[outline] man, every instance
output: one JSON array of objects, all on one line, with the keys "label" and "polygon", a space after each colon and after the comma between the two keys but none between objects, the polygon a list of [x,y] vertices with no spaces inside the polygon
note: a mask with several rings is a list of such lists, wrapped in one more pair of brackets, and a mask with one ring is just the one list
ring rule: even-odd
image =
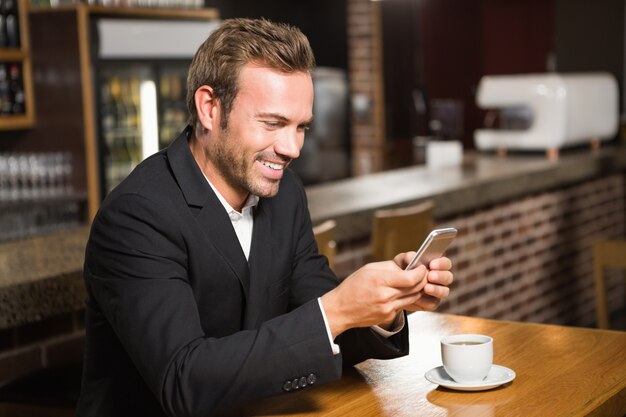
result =
[{"label": "man", "polygon": [[86,317],[87,340],[82,391],[78,409],[78,416],[209,416],[257,398],[303,389],[340,378],[342,364],[352,364],[370,357],[391,358],[408,353],[408,329],[404,324],[404,310],[434,309],[452,281],[451,264],[447,257],[432,261],[429,273],[423,266],[408,272],[403,269],[412,253],[397,255],[396,260],[366,265],[339,284],[324,258],[317,253],[303,186],[286,166],[298,156],[312,116],[313,90],[310,72],[315,62],[308,41],[298,29],[261,20],[238,19],[225,21],[200,47],[189,69],[188,86],[190,125],[171,146],[147,159],[106,198],[93,224],[86,252],[84,275],[89,296]]}]

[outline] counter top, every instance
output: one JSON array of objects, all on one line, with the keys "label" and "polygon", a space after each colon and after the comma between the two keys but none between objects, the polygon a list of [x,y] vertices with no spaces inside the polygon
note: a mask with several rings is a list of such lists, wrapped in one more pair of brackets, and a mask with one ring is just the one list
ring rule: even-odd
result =
[{"label": "counter top", "polygon": [[429,199],[435,203],[435,218],[445,218],[524,195],[556,188],[606,174],[626,170],[626,146],[609,146],[594,152],[588,149],[563,151],[559,160],[549,160],[542,154],[514,154],[501,159],[492,154],[476,153],[466,153],[462,165],[445,168],[431,169],[424,166],[416,166],[389,171],[308,187],[307,193],[312,221],[316,224],[328,219],[334,219],[337,223],[336,237],[338,241],[367,237],[371,230],[372,213],[377,209],[410,205]]},{"label": "counter top", "polygon": [[[331,218],[337,221],[336,241],[366,238],[371,230],[371,216],[375,209],[413,204],[428,199],[435,201],[435,217],[444,218],[529,194],[580,182],[586,179],[626,171],[626,146],[605,147],[595,154],[588,150],[563,152],[559,160],[551,161],[540,155],[511,155],[504,159],[488,154],[467,154],[461,166],[432,170],[421,165],[308,187],[309,207],[314,224]],[[51,235],[0,244],[0,329],[34,321],[43,317],[83,309],[85,298],[82,273],[85,245],[88,235],[88,226]]]},{"label": "counter top", "polygon": [[88,227],[82,227],[44,236],[0,244],[0,329],[38,320],[44,317],[66,312],[79,310],[84,306],[85,294],[82,278],[82,270],[85,246],[88,235]]}]

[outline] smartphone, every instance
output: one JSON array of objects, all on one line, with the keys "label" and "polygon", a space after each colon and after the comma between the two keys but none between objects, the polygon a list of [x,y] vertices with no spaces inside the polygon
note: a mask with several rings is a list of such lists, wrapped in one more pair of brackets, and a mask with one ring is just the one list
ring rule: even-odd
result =
[{"label": "smartphone", "polygon": [[420,247],[411,261],[405,269],[408,270],[416,267],[420,264],[428,265],[432,260],[441,257],[445,251],[457,235],[457,228],[450,228],[436,229],[431,231]]}]

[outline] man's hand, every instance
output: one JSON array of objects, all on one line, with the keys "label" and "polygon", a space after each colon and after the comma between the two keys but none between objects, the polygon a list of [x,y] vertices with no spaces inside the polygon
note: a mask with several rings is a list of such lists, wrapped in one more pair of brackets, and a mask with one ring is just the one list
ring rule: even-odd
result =
[{"label": "man's hand", "polygon": [[427,283],[426,277],[427,271],[425,267],[421,266],[407,272],[394,261],[386,261],[368,264],[356,271],[348,277],[336,288],[322,296],[321,300],[333,338],[351,328],[383,324],[382,327],[393,322],[397,314],[404,309],[410,308],[422,298],[421,291]]},{"label": "man's hand", "polygon": [[408,252],[397,255],[394,260],[367,264],[346,278],[338,287],[322,296],[321,300],[333,338],[351,328],[378,325],[387,329],[402,310],[414,311],[425,310],[434,310],[449,293],[449,286],[452,282],[451,261],[443,256],[430,262],[430,271],[422,265],[409,271],[403,270],[416,252]]},{"label": "man's hand", "polygon": [[[404,309],[411,311],[431,311],[436,309],[442,300],[448,297],[450,291],[449,287],[453,281],[453,275],[451,271],[452,264],[451,260],[445,257],[441,257],[431,261],[429,265],[429,270],[427,274],[427,282],[424,287],[420,297],[418,297],[414,303]],[[415,254],[415,252],[409,252],[397,255],[394,259],[395,263],[402,268],[406,267]]]}]

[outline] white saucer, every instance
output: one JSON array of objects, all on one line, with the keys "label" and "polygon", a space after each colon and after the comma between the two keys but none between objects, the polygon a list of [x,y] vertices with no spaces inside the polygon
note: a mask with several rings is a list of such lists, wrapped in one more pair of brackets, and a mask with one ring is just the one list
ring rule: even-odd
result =
[{"label": "white saucer", "polygon": [[485,380],[476,383],[468,384],[462,384],[455,381],[449,376],[442,366],[434,368],[425,373],[425,378],[432,383],[451,389],[465,391],[478,391],[491,389],[512,381],[516,376],[515,372],[509,368],[493,364]]}]

